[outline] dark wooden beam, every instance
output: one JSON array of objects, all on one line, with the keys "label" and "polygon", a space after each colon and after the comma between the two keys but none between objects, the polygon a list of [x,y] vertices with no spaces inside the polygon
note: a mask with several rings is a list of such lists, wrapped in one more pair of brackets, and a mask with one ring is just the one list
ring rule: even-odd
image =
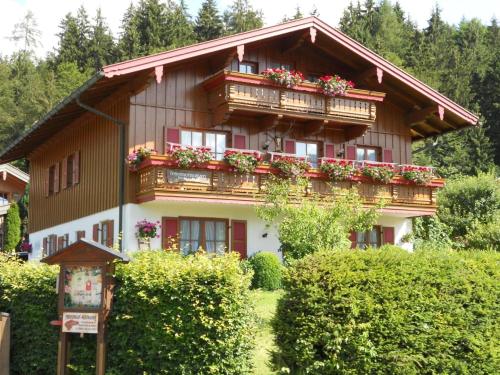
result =
[{"label": "dark wooden beam", "polygon": [[212,119],[211,126],[214,127],[218,125],[226,123],[229,119],[233,111],[232,109],[228,108],[228,106],[223,105],[221,106],[220,106],[212,112]]},{"label": "dark wooden beam", "polygon": [[324,130],[325,126],[327,126],[329,122],[328,120],[315,120],[313,121],[309,121],[304,124],[304,136],[307,137],[319,134],[321,132]]},{"label": "dark wooden beam", "polygon": [[282,119],[283,119],[283,115],[279,114],[271,114],[263,117],[261,121],[259,121],[260,127],[263,131],[269,130],[277,127]]},{"label": "dark wooden beam", "polygon": [[382,83],[383,75],[383,71],[380,67],[373,66],[360,73],[355,77],[355,83],[356,81],[359,85],[360,84],[369,80],[376,78],[378,83],[380,84]]},{"label": "dark wooden beam", "polygon": [[424,122],[428,117],[433,116],[437,113],[438,109],[437,106],[433,105],[422,109],[413,110],[406,115],[405,121],[407,125],[412,125],[416,123],[423,122]]},{"label": "dark wooden beam", "polygon": [[283,42],[282,54],[287,54],[299,48],[303,45],[304,45],[306,39],[309,35],[309,33],[303,33],[302,35],[298,37],[294,36],[290,37],[284,44]]},{"label": "dark wooden beam", "polygon": [[365,134],[365,133],[368,129],[368,126],[360,125],[354,125],[352,126],[346,127],[345,132],[346,140],[348,141],[359,137]]}]

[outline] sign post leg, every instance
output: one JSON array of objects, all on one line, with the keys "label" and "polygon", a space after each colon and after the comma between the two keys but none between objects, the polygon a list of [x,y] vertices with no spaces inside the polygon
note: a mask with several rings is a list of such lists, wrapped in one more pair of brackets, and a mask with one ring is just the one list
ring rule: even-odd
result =
[{"label": "sign post leg", "polygon": [[97,336],[97,342],[96,365],[96,375],[105,375],[105,360],[106,356],[105,329],[105,324],[99,321],[99,328]]},{"label": "sign post leg", "polygon": [[67,375],[68,373],[67,366],[69,358],[69,352],[68,348],[69,344],[69,338],[68,334],[61,331],[59,341],[58,350],[57,373],[57,375]]}]

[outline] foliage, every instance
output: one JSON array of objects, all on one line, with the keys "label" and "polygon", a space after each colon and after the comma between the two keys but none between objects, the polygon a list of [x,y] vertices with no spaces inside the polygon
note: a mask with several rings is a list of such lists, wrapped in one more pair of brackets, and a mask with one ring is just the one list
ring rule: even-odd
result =
[{"label": "foliage", "polygon": [[500,372],[500,352],[497,344],[500,332],[497,328],[500,294],[498,279],[500,275],[500,254],[493,252],[464,253],[436,251],[410,253],[393,247],[382,250],[353,251],[349,250],[318,252],[298,261],[284,275],[284,295],[279,302],[276,317],[273,323],[278,350],[275,355],[277,368],[287,368],[290,374],[431,374],[436,373],[491,374]]},{"label": "foliage", "polygon": [[[253,345],[253,312],[249,297],[250,275],[244,275],[239,266],[238,256],[233,254],[219,257],[195,256],[183,257],[177,253],[154,251],[145,251],[137,254],[131,263],[117,265],[116,274],[117,285],[112,313],[108,322],[107,374],[241,374],[250,373],[250,358]],[[47,323],[57,318],[55,282],[59,269],[34,263],[19,263],[1,258],[0,263],[0,310],[10,313],[12,317],[12,374],[50,374],[54,372],[57,349],[58,330]],[[84,340],[73,337],[71,363],[72,373],[89,374],[95,362],[95,336],[89,335]]]},{"label": "foliage", "polygon": [[355,166],[353,161],[347,160],[328,160],[323,162],[320,166],[320,170],[328,176],[331,181],[339,181],[350,180],[355,174],[357,170]]},{"label": "foliage", "polygon": [[261,158],[260,153],[256,152],[252,152],[251,154],[245,152],[233,150],[226,150],[224,153],[224,160],[237,172],[243,174],[248,174],[253,173],[257,165]]},{"label": "foliage", "polygon": [[5,222],[5,234],[4,245],[3,249],[6,251],[14,251],[21,240],[21,220],[19,212],[19,208],[18,203],[12,202],[7,212]]},{"label": "foliage", "polygon": [[224,29],[224,25],[221,17],[219,14],[215,0],[205,0],[202,4],[197,17],[195,21],[194,31],[196,35],[197,40],[200,42],[206,41],[218,38],[223,36]]},{"label": "foliage", "polygon": [[281,283],[283,267],[279,259],[275,253],[262,251],[255,254],[249,259],[249,263],[250,263],[254,272],[252,282],[252,287],[271,291],[279,289],[281,287]]},{"label": "foliage", "polygon": [[227,34],[233,34],[248,31],[254,29],[261,28],[263,25],[263,15],[261,10],[256,10],[249,4],[248,0],[234,0],[232,4],[224,13],[224,21]]},{"label": "foliage", "polygon": [[161,226],[159,221],[155,222],[151,222],[145,219],[140,221],[136,223],[137,232],[136,234],[139,239],[155,238],[159,238],[159,236],[158,231]]},{"label": "foliage", "polygon": [[423,166],[416,166],[404,165],[406,166],[401,166],[400,171],[402,177],[409,181],[411,181],[419,185],[423,185],[427,184],[431,181],[434,176],[432,168]]},{"label": "foliage", "polygon": [[271,167],[278,169],[281,175],[289,178],[294,177],[298,177],[303,176],[310,166],[308,163],[301,159],[296,157],[291,157],[283,156],[271,162]]},{"label": "foliage", "polygon": [[412,238],[414,242],[415,249],[428,246],[438,248],[451,248],[452,244],[453,244],[450,237],[451,230],[447,225],[442,222],[435,216],[425,216],[423,217],[418,217],[413,220],[413,229]]},{"label": "foliage", "polygon": [[381,182],[385,184],[389,183],[396,174],[394,168],[393,164],[386,164],[381,163],[372,165],[368,164],[364,165],[361,169],[362,174],[369,177],[375,181]]},{"label": "foliage", "polygon": [[148,148],[140,147],[136,150],[132,150],[134,151],[128,155],[127,160],[130,166],[135,169],[139,166],[142,162],[150,157],[153,151]]},{"label": "foliage", "polygon": [[288,262],[294,259],[299,259],[310,253],[323,249],[328,249],[350,245],[348,237],[351,231],[362,231],[366,230],[374,225],[378,216],[376,208],[367,209],[363,207],[362,200],[354,189],[342,194],[337,194],[337,190],[333,190],[333,194],[325,197],[313,194],[305,196],[305,188],[308,184],[307,180],[299,178],[295,184],[289,180],[270,178],[265,184],[265,204],[256,207],[257,216],[269,225],[276,225],[284,259]]},{"label": "foliage", "polygon": [[466,177],[454,180],[450,180],[438,194],[438,209],[437,214],[440,220],[451,229],[451,236],[455,241],[467,235],[478,224],[484,224],[492,221],[500,211],[500,181],[492,174],[481,174],[477,177]]},{"label": "foliage", "polygon": [[177,164],[181,168],[188,168],[204,164],[212,160],[213,158],[212,154],[209,148],[203,147],[196,147],[196,148],[188,146],[189,147],[179,147],[174,149],[171,153],[171,155]]},{"label": "foliage", "polygon": [[300,84],[304,81],[304,75],[299,71],[294,71],[296,70],[288,71],[287,69],[275,68],[268,68],[261,73],[267,79],[279,85],[284,87],[291,88]]},{"label": "foliage", "polygon": [[492,220],[488,222],[484,223],[476,222],[468,232],[465,237],[464,240],[466,248],[471,249],[489,250],[500,251],[500,212],[498,212]]},{"label": "foliage", "polygon": [[344,79],[337,75],[326,75],[321,77],[315,82],[320,89],[322,93],[326,95],[331,96],[342,95],[340,96],[346,95],[347,90],[354,88],[354,84],[352,81],[348,81]]}]

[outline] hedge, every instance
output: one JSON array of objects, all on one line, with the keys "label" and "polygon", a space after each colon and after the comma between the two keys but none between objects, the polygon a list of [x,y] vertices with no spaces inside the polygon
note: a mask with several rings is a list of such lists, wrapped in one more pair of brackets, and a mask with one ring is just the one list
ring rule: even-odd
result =
[{"label": "hedge", "polygon": [[409,253],[392,247],[383,250],[353,251],[326,251],[313,254],[293,264],[284,277],[284,295],[278,305],[277,314],[273,323],[278,350],[275,354],[275,362],[278,368],[287,368],[293,374],[500,374],[500,332],[498,325],[500,315],[500,254],[493,252],[462,253],[438,251]]},{"label": "hedge", "polygon": [[279,259],[275,253],[269,252],[258,252],[249,259],[249,262],[254,272],[252,280],[252,288],[259,288],[270,291],[271,291],[281,288],[282,271],[283,267]]},{"label": "hedge", "polygon": [[[131,263],[117,266],[115,300],[108,327],[107,374],[243,374],[251,372],[250,356],[253,345],[252,309],[248,292],[251,276],[243,274],[236,255],[211,258],[202,255],[185,257],[172,253],[149,251],[137,254]],[[57,329],[47,323],[56,318],[55,278],[58,271],[46,266],[30,264],[24,265],[0,262],[0,310],[12,313],[13,332],[12,374],[51,374],[55,372],[57,345]],[[87,334],[83,340],[73,334],[71,367],[76,374],[92,374],[95,358],[95,336]]]}]

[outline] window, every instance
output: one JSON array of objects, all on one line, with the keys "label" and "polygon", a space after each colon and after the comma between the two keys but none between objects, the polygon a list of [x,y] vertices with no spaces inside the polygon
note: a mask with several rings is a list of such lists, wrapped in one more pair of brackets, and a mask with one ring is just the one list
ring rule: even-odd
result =
[{"label": "window", "polygon": [[[94,242],[97,242],[109,247],[113,247],[114,235],[114,220],[108,220],[97,224],[93,224],[93,231],[92,238]],[[85,235],[85,232],[82,233]]]},{"label": "window", "polygon": [[239,62],[239,66],[238,71],[241,73],[253,74],[257,74],[258,72],[258,64],[255,62],[244,61],[240,63]]},{"label": "window", "polygon": [[311,82],[312,83],[316,83],[314,82],[318,81],[321,76],[320,74],[311,73],[307,75],[307,81]]},{"label": "window", "polygon": [[185,146],[191,146],[196,147],[203,146],[210,147],[212,152],[213,157],[217,160],[222,160],[224,152],[226,148],[226,134],[222,133],[203,132],[199,131],[194,131],[183,130],[181,133],[181,144]]},{"label": "window", "polygon": [[381,235],[380,227],[377,226],[372,228],[372,230],[363,232],[356,232],[356,246],[362,249],[366,249],[367,247],[371,247],[375,248],[380,247],[381,239],[380,233]]},{"label": "window", "polygon": [[227,246],[227,221],[219,219],[201,219],[181,218],[179,221],[179,229],[180,249],[183,254],[187,254],[195,252],[201,247],[208,253],[212,253],[223,254]]},{"label": "window", "polygon": [[73,185],[74,163],[74,155],[71,155],[67,158],[66,163],[67,163],[66,170],[67,171],[66,176],[66,186],[69,187]]},{"label": "window", "polygon": [[271,63],[271,69],[277,69],[277,68],[286,70],[290,71],[294,69],[293,68],[292,64],[286,63],[276,62]]},{"label": "window", "polygon": [[357,146],[356,151],[356,160],[359,161],[367,160],[370,161],[380,161],[380,154],[378,148],[373,147],[369,147]]},{"label": "window", "polygon": [[313,167],[317,167],[318,157],[318,148],[316,143],[298,142],[296,142],[296,155],[299,156],[307,156],[309,161]]}]

